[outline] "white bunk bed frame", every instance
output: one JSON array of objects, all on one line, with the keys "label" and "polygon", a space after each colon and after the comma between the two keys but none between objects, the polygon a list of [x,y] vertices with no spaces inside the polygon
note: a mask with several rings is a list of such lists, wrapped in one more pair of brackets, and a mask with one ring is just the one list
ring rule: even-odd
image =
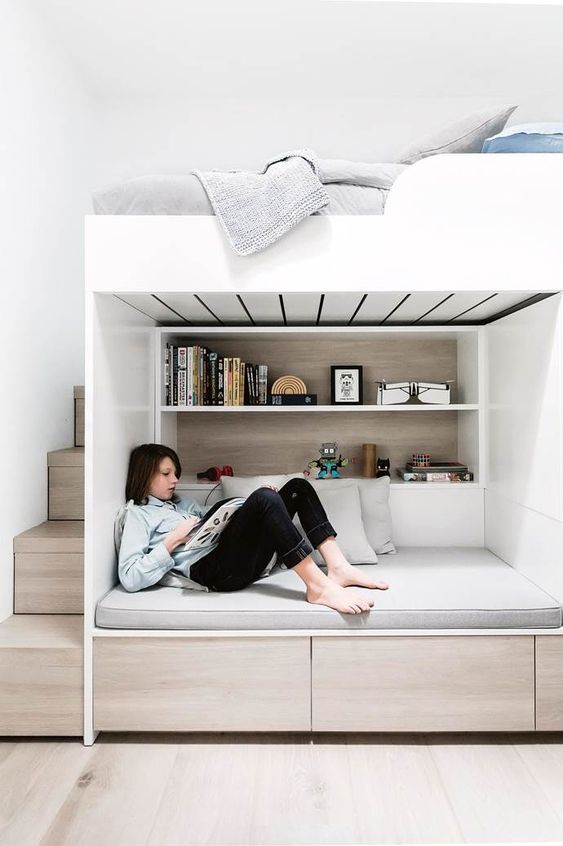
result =
[{"label": "white bunk bed frame", "polygon": [[[214,217],[89,217],[86,221],[85,699],[84,742],[91,745],[98,730],[249,730],[374,730],[379,731],[500,730],[498,720],[490,726],[473,712],[447,714],[449,689],[466,677],[486,687],[504,667],[517,692],[500,731],[561,729],[563,695],[563,629],[430,630],[218,632],[96,629],[94,618],[97,601],[116,583],[111,525],[122,495],[129,451],[134,444],[153,439],[160,431],[155,395],[156,323],[118,299],[137,294],[378,291],[558,291],[563,262],[562,219],[558,186],[563,186],[563,156],[437,156],[414,165],[394,185],[383,217],[311,217],[261,255],[242,258],[232,254]],[[531,536],[543,532],[533,579],[546,590],[563,600],[563,576],[545,550],[563,540],[563,468],[561,461],[562,378],[560,297],[539,303],[529,321],[534,337],[547,337],[542,321],[550,313],[549,337],[557,339],[549,353],[546,380],[557,395],[544,404],[552,436],[559,425],[559,467],[545,492],[536,489],[519,495],[519,479],[487,478],[487,443],[498,420],[487,403],[480,431],[479,478],[489,542],[501,557],[533,578],[510,543],[510,525],[523,520],[522,547],[531,552]],[[392,662],[401,673],[426,661],[437,720],[422,720],[416,706],[397,698],[397,718],[375,727],[368,721],[346,726],[336,713],[319,725],[311,724],[311,694],[318,682],[318,697],[330,699],[330,666],[352,665],[358,673],[372,673],[378,662]],[[179,725],[160,719],[157,706],[151,724],[136,721],[131,702],[111,702],[111,679],[143,665],[149,686],[152,673],[185,659],[188,644],[192,671],[205,675],[208,699],[197,704],[181,680],[176,689],[161,690],[163,704],[175,697],[189,711]],[[263,685],[277,691],[279,701],[268,703],[274,717],[268,721],[256,696],[258,678],[252,679],[245,699],[231,703],[233,674],[247,673],[249,665],[261,667]],[[101,724],[96,719],[94,651],[104,666],[104,685],[96,691],[116,720]],[[509,338],[501,327],[491,332],[489,342],[493,351],[501,342],[518,347],[518,317]],[[310,661],[313,637],[320,661],[312,674]],[[244,709],[244,719],[222,720],[221,714]],[[378,695],[376,676],[366,690],[366,702]],[[486,365],[481,361],[480,379],[485,380]]]}]

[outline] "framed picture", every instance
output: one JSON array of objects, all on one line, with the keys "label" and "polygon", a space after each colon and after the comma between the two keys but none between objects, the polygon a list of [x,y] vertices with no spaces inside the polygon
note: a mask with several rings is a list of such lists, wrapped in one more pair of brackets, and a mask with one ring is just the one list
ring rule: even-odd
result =
[{"label": "framed picture", "polygon": [[361,365],[331,365],[331,404],[336,405],[359,405],[363,404],[363,369]]}]

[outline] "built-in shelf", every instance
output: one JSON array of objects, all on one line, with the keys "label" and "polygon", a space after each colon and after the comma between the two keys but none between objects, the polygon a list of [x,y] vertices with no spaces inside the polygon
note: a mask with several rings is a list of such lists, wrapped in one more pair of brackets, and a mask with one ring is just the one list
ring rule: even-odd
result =
[{"label": "built-in shelf", "polygon": [[225,406],[161,406],[160,411],[165,412],[270,412],[280,413],[295,412],[375,412],[411,412],[476,411],[480,408],[478,404],[422,405],[410,404],[400,405],[308,405],[286,406],[265,405]]},{"label": "built-in shelf", "polygon": [[[475,483],[405,482],[398,477],[391,477],[392,490],[398,495],[405,490],[450,490],[464,488],[482,489],[484,484],[485,406],[483,327],[464,326],[360,327],[297,326],[289,327],[157,327],[155,349],[156,439],[177,449],[187,475],[214,464],[231,464],[239,474],[261,475],[276,467],[305,468],[325,441],[336,441],[338,451],[360,472],[362,465],[361,447],[365,443],[377,443],[377,457],[390,459],[393,472],[416,451],[426,451],[438,460],[460,460],[475,474]],[[164,359],[166,344],[207,346],[221,356],[238,357],[247,362],[262,362],[268,365],[268,387],[282,375],[293,374],[302,379],[322,405],[215,405],[165,406]],[[381,381],[453,381],[451,405],[441,405],[411,401],[392,405],[376,405],[377,385]],[[331,404],[331,367],[336,362],[354,362],[363,366],[363,405]],[[190,483],[194,493],[201,488],[196,481]]]}]

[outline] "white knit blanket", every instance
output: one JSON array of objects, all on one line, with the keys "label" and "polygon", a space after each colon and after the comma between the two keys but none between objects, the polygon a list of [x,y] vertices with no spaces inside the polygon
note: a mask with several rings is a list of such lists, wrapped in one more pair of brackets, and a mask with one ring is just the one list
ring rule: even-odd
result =
[{"label": "white knit blanket", "polygon": [[241,255],[248,255],[264,249],[305,218],[329,204],[329,197],[318,176],[318,159],[310,149],[291,151],[269,160],[261,173],[246,171],[192,171],[201,182],[235,252]]}]

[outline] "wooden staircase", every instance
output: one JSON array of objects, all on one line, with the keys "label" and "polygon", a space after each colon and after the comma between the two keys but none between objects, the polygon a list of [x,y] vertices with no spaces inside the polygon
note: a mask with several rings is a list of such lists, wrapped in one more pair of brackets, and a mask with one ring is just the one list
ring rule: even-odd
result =
[{"label": "wooden staircase", "polygon": [[83,735],[83,606],[84,515],[84,388],[74,387],[75,446],[48,453],[48,520],[14,537],[14,614],[0,625],[0,736],[27,735]]}]

